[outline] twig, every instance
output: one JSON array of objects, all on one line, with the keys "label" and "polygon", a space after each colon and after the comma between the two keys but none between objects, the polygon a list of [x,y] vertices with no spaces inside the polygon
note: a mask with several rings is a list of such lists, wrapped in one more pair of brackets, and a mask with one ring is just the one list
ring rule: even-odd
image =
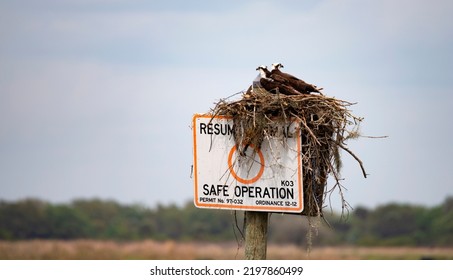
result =
[{"label": "twig", "polygon": [[367,178],[367,174],[364,168],[363,163],[358,156],[357,156],[350,150],[342,144],[338,142],[336,142],[336,144],[351,155],[359,164],[362,170],[362,171],[364,178]]}]

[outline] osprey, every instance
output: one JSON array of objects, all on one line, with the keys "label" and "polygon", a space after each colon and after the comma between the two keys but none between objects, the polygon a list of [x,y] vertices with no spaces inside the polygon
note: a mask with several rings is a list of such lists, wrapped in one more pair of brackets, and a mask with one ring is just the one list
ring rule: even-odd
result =
[{"label": "osprey", "polygon": [[267,67],[262,65],[255,69],[260,71],[260,83],[263,88],[269,92],[274,93],[279,93],[287,95],[297,95],[302,94],[289,85],[284,83],[284,81],[278,77],[276,77],[276,79],[271,78],[271,73],[267,68]]},{"label": "osprey", "polygon": [[[262,65],[258,67],[257,66],[256,71],[260,70],[260,71],[260,73],[258,73],[257,77],[253,80],[252,85],[252,90],[255,88],[263,88],[260,81],[263,77],[266,77],[270,75],[270,71],[268,69],[267,71],[267,66]],[[262,75],[261,72],[261,71],[265,71],[264,72]]]},{"label": "osprey", "polygon": [[293,76],[287,73],[281,72],[279,68],[281,68],[285,67],[280,63],[275,63],[273,64],[272,65],[273,69],[272,70],[269,77],[273,79],[286,84],[290,86],[301,93],[308,94],[311,92],[316,92],[321,93],[322,88],[318,89],[317,87]]}]

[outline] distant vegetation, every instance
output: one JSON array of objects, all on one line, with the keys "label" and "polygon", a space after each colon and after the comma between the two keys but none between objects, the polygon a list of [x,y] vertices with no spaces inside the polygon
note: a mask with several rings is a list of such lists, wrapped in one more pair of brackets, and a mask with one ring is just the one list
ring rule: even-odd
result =
[{"label": "distant vegetation", "polygon": [[[69,204],[52,204],[38,200],[30,199],[14,202],[0,201],[0,240],[53,239],[69,240],[82,239],[113,240],[142,240],[146,239],[188,241],[233,241],[242,242],[241,234],[243,219],[242,213],[222,210],[196,209],[191,202],[181,208],[173,205],[150,208],[139,205],[122,205],[114,201],[92,200],[76,200]],[[290,243],[304,246],[309,239],[316,245],[406,246],[453,246],[453,197],[449,197],[440,205],[433,207],[427,207],[405,204],[388,204],[372,209],[358,207],[345,218],[335,214],[326,215],[326,220],[330,223],[330,227],[322,220],[311,218],[309,223],[305,216],[272,214],[269,231],[269,242],[276,244]]]}]

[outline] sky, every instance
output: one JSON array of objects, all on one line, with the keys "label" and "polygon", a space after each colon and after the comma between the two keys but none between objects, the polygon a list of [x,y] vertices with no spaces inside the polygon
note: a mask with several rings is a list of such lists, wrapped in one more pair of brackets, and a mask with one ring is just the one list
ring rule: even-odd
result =
[{"label": "sky", "polygon": [[[360,130],[363,135],[389,137],[384,139],[364,138],[349,141],[348,146],[363,162],[369,176],[365,180],[356,161],[343,152],[345,197],[351,206],[373,207],[392,202],[418,204],[428,206],[438,205],[453,194],[452,173],[452,125],[450,113],[453,103],[453,3],[448,0],[380,0],[237,1],[43,0],[1,0],[0,5],[0,200],[12,201],[27,198],[37,198],[56,203],[66,203],[76,199],[112,199],[122,203],[138,203],[151,207],[170,204],[182,205],[193,199],[193,180],[190,173],[193,160],[191,121],[194,113],[206,113],[221,99],[248,88],[257,74],[256,66],[282,62],[285,71],[324,88],[325,95],[356,103],[350,108],[356,116],[365,117]],[[338,211],[340,196],[334,192],[330,198],[331,205]]]}]

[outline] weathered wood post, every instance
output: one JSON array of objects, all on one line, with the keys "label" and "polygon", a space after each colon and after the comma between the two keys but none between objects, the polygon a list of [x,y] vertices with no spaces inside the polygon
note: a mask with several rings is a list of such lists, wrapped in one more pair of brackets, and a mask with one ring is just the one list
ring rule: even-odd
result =
[{"label": "weathered wood post", "polygon": [[246,211],[245,214],[245,260],[265,260],[267,252],[267,242],[268,220],[269,213],[267,212]]}]

